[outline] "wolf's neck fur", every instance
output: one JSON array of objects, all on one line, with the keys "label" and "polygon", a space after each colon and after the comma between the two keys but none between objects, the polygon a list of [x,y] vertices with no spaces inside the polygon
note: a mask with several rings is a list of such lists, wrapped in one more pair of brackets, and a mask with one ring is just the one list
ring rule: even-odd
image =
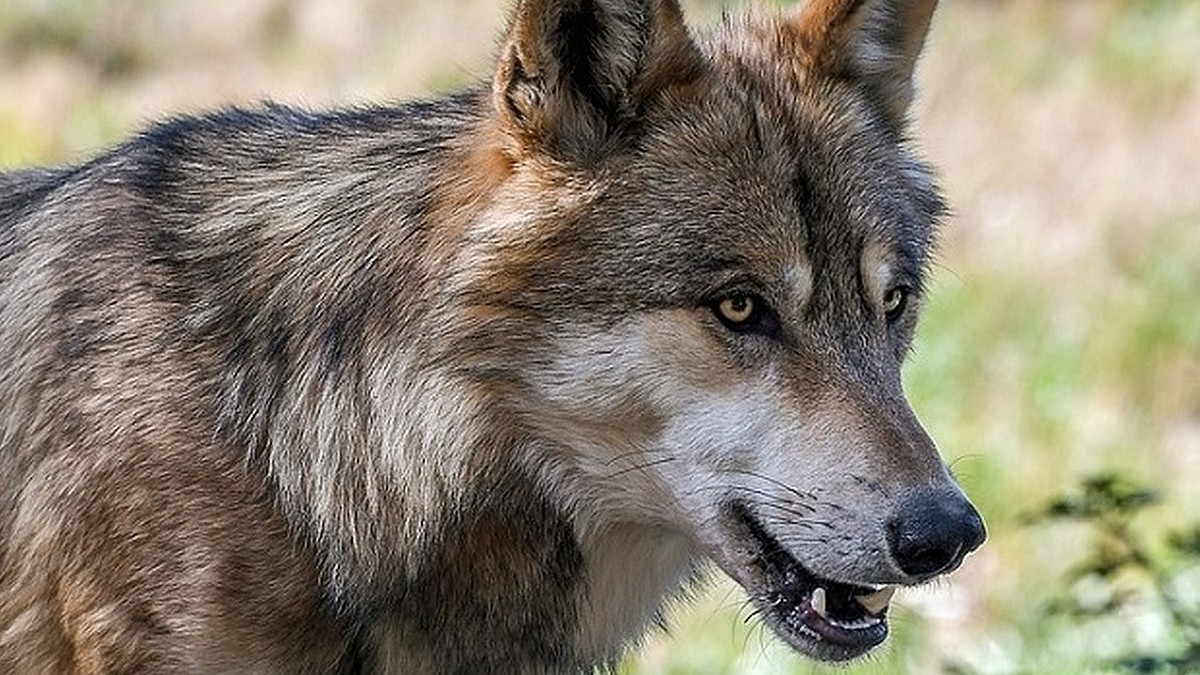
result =
[{"label": "wolf's neck fur", "polygon": [[[307,463],[296,460],[297,444],[272,452],[272,472],[286,503],[316,542],[325,581],[337,609],[358,626],[366,659],[384,672],[496,672],[525,663],[523,672],[570,672],[598,662],[613,662],[659,618],[664,601],[695,576],[696,552],[683,536],[645,525],[604,523],[582,506],[558,499],[547,472],[533,465],[553,454],[543,443],[532,444],[487,388],[400,354],[389,354],[365,370],[364,395],[371,403],[370,424],[324,428],[321,419],[334,419],[340,401],[331,395],[319,396],[312,424],[302,426]],[[358,453],[354,468],[337,464],[339,444],[351,442],[373,451]],[[315,470],[348,477],[309,483]],[[402,549],[386,544],[402,540]]]}]

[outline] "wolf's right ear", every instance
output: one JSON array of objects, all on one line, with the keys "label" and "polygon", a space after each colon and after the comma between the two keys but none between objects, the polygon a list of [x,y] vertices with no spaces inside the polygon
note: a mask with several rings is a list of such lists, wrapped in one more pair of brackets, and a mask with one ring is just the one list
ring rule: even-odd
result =
[{"label": "wolf's right ear", "polygon": [[700,54],[687,32],[677,0],[520,0],[503,45],[493,85],[493,102],[503,129],[515,140],[518,151],[545,152],[582,163],[601,155],[611,141],[629,130],[649,106],[670,89],[695,80],[702,70]]},{"label": "wolf's right ear", "polygon": [[893,119],[902,121],[912,100],[914,71],[932,20],[938,0],[808,0],[793,21],[808,69],[829,75],[857,80],[865,84]]}]

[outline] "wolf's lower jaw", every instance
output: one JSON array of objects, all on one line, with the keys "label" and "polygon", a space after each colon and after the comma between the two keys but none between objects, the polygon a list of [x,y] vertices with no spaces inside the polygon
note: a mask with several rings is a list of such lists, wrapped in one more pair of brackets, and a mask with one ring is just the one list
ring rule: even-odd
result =
[{"label": "wolf's lower jaw", "polygon": [[894,587],[872,588],[847,584],[818,577],[807,570],[775,540],[753,516],[745,504],[734,503],[730,510],[753,550],[753,564],[759,568],[759,582],[747,590],[765,620],[779,636],[796,649],[815,659],[830,661],[844,661],[857,658],[884,641],[888,634],[887,611]]}]

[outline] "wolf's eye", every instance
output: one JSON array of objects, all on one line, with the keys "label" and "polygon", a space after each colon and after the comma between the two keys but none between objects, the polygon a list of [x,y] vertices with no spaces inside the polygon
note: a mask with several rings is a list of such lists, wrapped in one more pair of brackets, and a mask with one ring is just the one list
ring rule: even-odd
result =
[{"label": "wolf's eye", "polygon": [[737,333],[749,333],[774,336],[779,332],[778,318],[764,300],[757,295],[745,293],[734,293],[723,298],[711,305],[713,313],[726,328]]},{"label": "wolf's eye", "polygon": [[722,300],[717,307],[718,312],[723,321],[735,325],[744,325],[754,316],[756,309],[756,303],[754,298],[749,296],[734,296]]},{"label": "wolf's eye", "polygon": [[769,305],[761,296],[751,292],[731,290],[705,304],[708,308],[727,330],[740,334],[751,334],[777,338],[780,334],[780,323],[778,317]]},{"label": "wolf's eye", "polygon": [[890,323],[898,320],[906,308],[911,290],[905,286],[898,286],[891,289],[885,294],[883,306],[886,318]]}]

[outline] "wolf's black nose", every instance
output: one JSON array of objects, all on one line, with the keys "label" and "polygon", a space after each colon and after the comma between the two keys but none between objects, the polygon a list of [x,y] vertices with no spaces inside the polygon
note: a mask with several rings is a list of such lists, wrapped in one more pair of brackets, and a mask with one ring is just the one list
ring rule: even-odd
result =
[{"label": "wolf's black nose", "polygon": [[960,565],[964,557],[984,542],[986,534],[982,518],[969,501],[956,491],[941,491],[932,493],[923,493],[904,502],[893,520],[888,524],[889,536],[893,554],[902,571],[910,576],[926,579],[952,570]]}]

